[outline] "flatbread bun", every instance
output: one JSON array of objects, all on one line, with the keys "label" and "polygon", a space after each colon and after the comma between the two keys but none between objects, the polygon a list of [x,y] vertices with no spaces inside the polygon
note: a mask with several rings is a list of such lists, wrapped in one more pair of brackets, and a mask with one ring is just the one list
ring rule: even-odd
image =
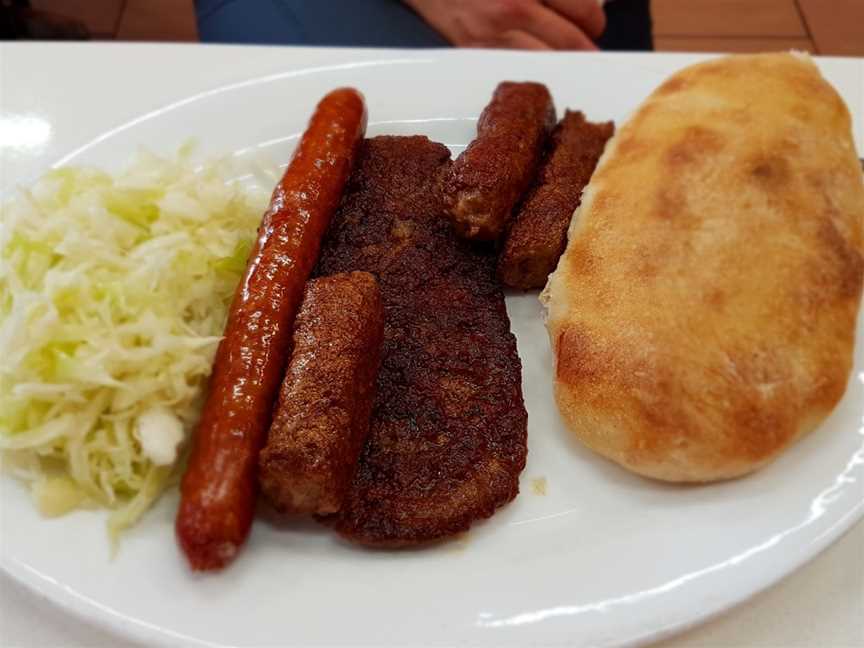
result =
[{"label": "flatbread bun", "polygon": [[862,290],[862,224],[864,220],[864,182],[852,139],[849,113],[840,97],[804,54],[768,54],[726,57],[686,68],[661,85],[609,143],[571,224],[568,246],[540,299],[547,305],[547,325],[556,363],[554,380],[557,403],[568,426],[587,446],[638,474],[669,481],[709,481],[739,476],[763,466],[802,435],[814,429],[830,413],[844,393],[851,367],[857,314]]}]

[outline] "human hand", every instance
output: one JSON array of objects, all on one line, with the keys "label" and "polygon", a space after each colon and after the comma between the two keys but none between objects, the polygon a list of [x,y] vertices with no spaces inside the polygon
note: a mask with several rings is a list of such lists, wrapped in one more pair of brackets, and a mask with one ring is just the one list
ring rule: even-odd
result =
[{"label": "human hand", "polygon": [[605,28],[605,15],[598,0],[403,0],[406,4],[453,44],[460,47],[493,47],[521,49],[597,50],[592,40],[598,38]]}]

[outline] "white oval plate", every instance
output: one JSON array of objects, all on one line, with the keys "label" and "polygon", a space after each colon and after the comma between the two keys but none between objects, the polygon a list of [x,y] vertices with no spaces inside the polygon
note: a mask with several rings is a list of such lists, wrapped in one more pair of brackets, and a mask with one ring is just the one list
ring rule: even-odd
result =
[{"label": "white oval plate", "polygon": [[[110,561],[103,513],[81,512],[56,520],[39,519],[24,490],[6,477],[2,483],[3,532],[2,565],[9,573],[66,608],[135,639],[174,645],[321,645],[428,646],[625,645],[657,639],[733,605],[788,574],[833,541],[862,515],[861,481],[864,470],[864,358],[858,344],[853,375],[845,398],[825,424],[759,473],[742,480],[702,487],[675,487],[638,478],[591,454],[568,436],[558,416],[551,393],[551,357],[535,294],[508,297],[508,307],[523,363],[523,387],[529,415],[529,457],[518,499],[462,538],[434,548],[395,552],[362,550],[310,522],[283,529],[257,519],[250,541],[237,562],[220,575],[192,576],[174,543],[172,522],[178,497],[172,491],[124,540],[118,558]],[[189,137],[197,137],[209,152],[262,152],[277,160],[286,160],[316,101],[332,87],[353,84],[366,94],[370,109],[370,133],[425,134],[458,150],[471,139],[475,121],[497,81],[505,78],[542,80],[552,88],[560,112],[566,106],[583,109],[591,119],[623,119],[664,76],[653,67],[609,56],[592,57],[589,65],[573,57],[510,56],[486,53],[361,54],[355,61],[347,50],[311,67],[295,66],[263,78],[243,80],[189,97],[112,130],[63,158],[60,162],[117,167],[142,144],[169,153]],[[535,493],[535,480],[546,479],[546,495]]]}]

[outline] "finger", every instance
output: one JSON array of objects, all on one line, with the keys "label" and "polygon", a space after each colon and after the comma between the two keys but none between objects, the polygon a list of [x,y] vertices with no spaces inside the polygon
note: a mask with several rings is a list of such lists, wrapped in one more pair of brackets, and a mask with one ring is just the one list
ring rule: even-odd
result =
[{"label": "finger", "polygon": [[532,10],[526,12],[526,21],[522,29],[554,49],[565,50],[597,50],[596,46],[586,34],[577,26],[554,11],[542,5],[533,5]]},{"label": "finger", "polygon": [[577,24],[589,37],[596,39],[600,37],[606,28],[606,16],[600,3],[595,0],[542,0],[544,4],[562,16]]},{"label": "finger", "polygon": [[497,35],[493,38],[482,43],[480,47],[507,49],[538,50],[549,50],[554,49],[549,45],[531,34],[518,30],[508,30]]}]

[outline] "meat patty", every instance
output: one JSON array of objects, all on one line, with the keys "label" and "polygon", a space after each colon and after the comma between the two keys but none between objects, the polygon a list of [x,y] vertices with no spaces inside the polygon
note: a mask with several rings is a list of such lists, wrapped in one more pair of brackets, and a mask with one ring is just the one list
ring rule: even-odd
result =
[{"label": "meat patty", "polygon": [[534,183],[517,214],[499,258],[498,273],[501,282],[510,287],[522,289],[542,288],[546,283],[548,275],[554,270],[567,243],[567,231],[575,209],[579,206],[582,192],[589,181],[607,142],[614,132],[614,122],[589,123],[581,112],[567,111],[553,133],[548,154]]},{"label": "meat patty", "polygon": [[284,513],[332,513],[338,511],[354,476],[359,456],[368,433],[380,360],[383,335],[383,311],[380,293],[374,276],[365,272],[351,272],[320,278],[307,283],[302,305],[297,316],[293,338],[293,350],[267,440],[259,459],[259,481],[264,493],[276,509]]},{"label": "meat patty", "polygon": [[378,277],[385,311],[384,342],[377,394],[368,437],[355,477],[339,513],[326,520],[347,538],[366,545],[401,546],[427,542],[464,531],[476,520],[487,517],[518,494],[518,478],[526,463],[527,417],[521,390],[521,368],[502,293],[494,276],[494,256],[457,238],[444,214],[440,181],[449,164],[449,151],[443,145],[418,137],[378,137],[364,142],[356,167],[322,249],[317,270],[319,275],[355,270],[369,271]]},{"label": "meat patty", "polygon": [[502,235],[511,218],[512,210],[531,183],[541,159],[546,141],[555,124],[555,110],[552,98],[545,85],[531,82],[520,83],[503,82],[496,88],[491,101],[482,112],[477,127],[477,136],[455,162],[446,177],[444,194],[447,210],[458,233],[465,238],[481,240],[496,240]]}]

